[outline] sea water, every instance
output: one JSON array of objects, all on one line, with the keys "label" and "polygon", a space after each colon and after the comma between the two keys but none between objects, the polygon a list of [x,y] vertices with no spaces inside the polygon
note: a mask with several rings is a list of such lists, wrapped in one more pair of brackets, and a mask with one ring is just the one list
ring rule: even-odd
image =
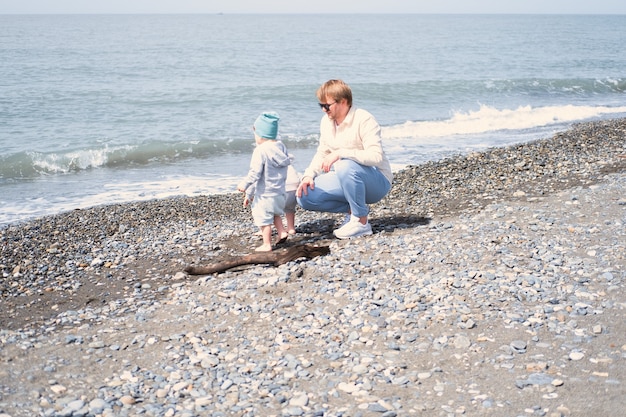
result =
[{"label": "sea water", "polygon": [[0,226],[36,217],[84,207],[173,196],[230,193],[247,171],[253,145],[252,123],[261,111],[274,110],[281,115],[279,134],[295,157],[296,168],[302,172],[315,152],[322,114],[315,93],[320,84],[333,77],[345,80],[353,89],[354,105],[372,112],[382,127],[383,142],[394,169],[468,152],[549,137],[577,122],[626,116],[626,29],[626,15],[371,15],[367,14],[281,15],[217,15],[0,15]]}]

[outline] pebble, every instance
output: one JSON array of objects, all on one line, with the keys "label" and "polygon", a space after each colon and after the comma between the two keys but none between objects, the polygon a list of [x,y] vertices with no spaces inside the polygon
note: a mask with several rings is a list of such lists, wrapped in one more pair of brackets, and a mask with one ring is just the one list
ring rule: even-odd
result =
[{"label": "pebble", "polygon": [[518,353],[525,353],[526,351],[527,344],[525,341],[517,340],[513,340],[510,345],[513,350]]},{"label": "pebble", "polygon": [[[389,198],[372,207],[373,236],[349,241],[332,240],[332,229],[341,216],[298,212],[298,242],[328,244],[332,252],[326,256],[272,267],[256,265],[206,277],[190,277],[180,272],[188,263],[207,263],[226,254],[225,247],[247,253],[256,243],[249,215],[232,196],[203,196],[79,210],[0,229],[2,283],[0,289],[3,300],[26,300],[52,293],[61,297],[54,313],[41,322],[1,328],[0,415],[151,416],[240,415],[322,416],[475,415],[487,412],[510,415],[568,414],[594,400],[587,392],[602,392],[617,400],[625,381],[626,344],[614,327],[623,324],[626,238],[623,196],[626,184],[624,173],[607,175],[608,168],[622,164],[624,120],[579,125],[546,141],[498,149],[409,168],[399,173]],[[65,301],[89,286],[119,291],[119,295],[65,310]],[[580,399],[565,393],[580,392]]]}]

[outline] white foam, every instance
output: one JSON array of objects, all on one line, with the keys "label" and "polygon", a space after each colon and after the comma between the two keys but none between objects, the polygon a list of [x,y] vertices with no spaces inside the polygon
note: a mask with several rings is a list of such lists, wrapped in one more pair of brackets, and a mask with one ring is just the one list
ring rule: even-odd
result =
[{"label": "white foam", "polygon": [[127,145],[116,147],[110,147],[107,145],[102,148],[75,150],[71,151],[50,153],[28,152],[32,160],[33,167],[38,171],[46,173],[67,173],[73,171],[104,167],[108,163],[110,155],[114,152],[121,151],[128,151],[134,147]]},{"label": "white foam", "polygon": [[479,134],[504,130],[516,130],[529,129],[584,120],[607,114],[615,114],[626,113],[626,107],[580,106],[571,105],[538,107],[522,106],[515,109],[498,109],[482,104],[479,110],[465,113],[459,112],[454,114],[450,119],[438,121],[408,122],[398,125],[382,128],[382,135],[384,139],[408,138],[437,138],[468,134]]},{"label": "white foam", "polygon": [[[132,181],[108,182],[98,186],[92,184],[82,187],[77,185],[74,192],[61,196],[57,195],[37,198],[25,198],[18,201],[0,201],[0,225],[11,223],[32,218],[101,205],[151,200],[179,196],[194,196],[235,192],[239,177],[215,175],[197,176],[172,175],[149,181]],[[30,194],[41,194],[41,190],[32,190]],[[68,184],[69,189],[74,188]]]}]

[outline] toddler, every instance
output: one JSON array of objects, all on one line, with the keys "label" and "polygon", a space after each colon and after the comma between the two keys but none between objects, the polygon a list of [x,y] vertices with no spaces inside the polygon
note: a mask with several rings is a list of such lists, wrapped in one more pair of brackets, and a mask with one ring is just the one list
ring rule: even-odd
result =
[{"label": "toddler", "polygon": [[[284,242],[289,236],[282,223],[282,217],[285,213],[285,188],[290,160],[286,146],[277,138],[279,115],[275,112],[264,112],[256,120],[253,127],[255,137],[256,147],[251,158],[249,173],[237,186],[238,191],[246,193],[245,206],[252,199],[251,210],[255,225],[260,228],[263,240],[263,244],[254,250],[262,252],[272,251],[271,237],[272,233],[271,227],[274,223],[278,237],[277,243]],[[254,198],[250,198],[253,194]]]}]

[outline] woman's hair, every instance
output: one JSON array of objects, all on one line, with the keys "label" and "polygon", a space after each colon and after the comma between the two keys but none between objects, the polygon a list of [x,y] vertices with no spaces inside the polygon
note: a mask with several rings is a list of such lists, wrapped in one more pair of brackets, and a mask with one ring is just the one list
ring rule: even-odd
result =
[{"label": "woman's hair", "polygon": [[329,80],[320,86],[317,92],[317,97],[320,102],[324,103],[327,97],[329,97],[336,101],[341,101],[342,99],[346,99],[349,106],[352,106],[352,95],[351,88],[345,83],[341,80]]}]

